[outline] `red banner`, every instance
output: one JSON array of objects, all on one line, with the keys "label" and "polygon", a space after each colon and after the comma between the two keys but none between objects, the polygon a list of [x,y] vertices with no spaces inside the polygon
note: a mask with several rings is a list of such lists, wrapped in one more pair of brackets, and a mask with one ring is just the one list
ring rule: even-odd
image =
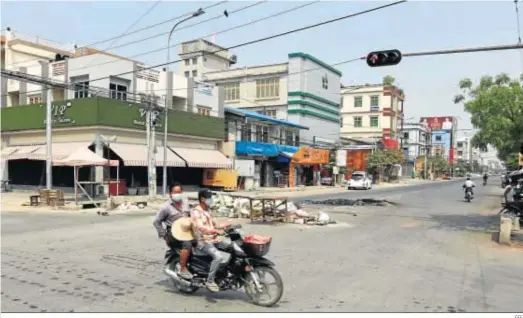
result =
[{"label": "red banner", "polygon": [[455,125],[456,121],[455,117],[451,116],[446,116],[442,117],[424,117],[420,118],[420,123],[425,125],[432,130],[452,130],[453,126]]},{"label": "red banner", "polygon": [[454,164],[454,156],[455,150],[456,149],[453,148],[449,149],[449,162],[451,165]]},{"label": "red banner", "polygon": [[397,140],[390,139],[384,138],[383,137],[382,142],[383,144],[385,149],[399,149],[399,144]]}]

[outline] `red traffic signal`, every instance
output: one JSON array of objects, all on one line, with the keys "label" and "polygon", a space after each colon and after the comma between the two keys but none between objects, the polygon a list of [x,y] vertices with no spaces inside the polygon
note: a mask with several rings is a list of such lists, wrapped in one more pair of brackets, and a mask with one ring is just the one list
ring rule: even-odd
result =
[{"label": "red traffic signal", "polygon": [[402,58],[402,53],[398,50],[388,50],[384,51],[378,51],[372,52],[368,54],[366,59],[368,66],[373,67],[390,66],[399,64]]}]

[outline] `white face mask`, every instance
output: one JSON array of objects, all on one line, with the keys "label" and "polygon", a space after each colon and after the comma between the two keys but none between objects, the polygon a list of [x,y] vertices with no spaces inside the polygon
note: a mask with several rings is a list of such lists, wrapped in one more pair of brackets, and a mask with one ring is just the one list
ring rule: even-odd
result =
[{"label": "white face mask", "polygon": [[175,193],[177,194],[172,194],[171,197],[172,200],[176,202],[180,202],[183,198],[183,195],[180,193]]}]

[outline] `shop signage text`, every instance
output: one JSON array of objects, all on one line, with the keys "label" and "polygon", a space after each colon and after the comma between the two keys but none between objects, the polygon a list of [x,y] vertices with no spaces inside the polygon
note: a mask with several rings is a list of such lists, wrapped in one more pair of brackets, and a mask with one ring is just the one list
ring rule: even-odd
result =
[{"label": "shop signage text", "polygon": [[[51,107],[52,124],[74,124],[75,120],[67,116],[67,110],[72,106],[71,102],[66,102],[62,104],[53,104]],[[46,120],[44,118],[44,124],[46,124]],[[43,108],[46,105],[42,105]]]},{"label": "shop signage text", "polygon": [[[146,125],[146,121],[147,109],[145,108],[141,108],[138,110],[140,119],[132,121],[134,122],[132,123],[136,125],[145,126]],[[161,112],[157,110],[153,110],[151,113],[151,119],[154,124],[155,122],[155,127],[160,127],[162,124],[160,120],[160,116]]]}]

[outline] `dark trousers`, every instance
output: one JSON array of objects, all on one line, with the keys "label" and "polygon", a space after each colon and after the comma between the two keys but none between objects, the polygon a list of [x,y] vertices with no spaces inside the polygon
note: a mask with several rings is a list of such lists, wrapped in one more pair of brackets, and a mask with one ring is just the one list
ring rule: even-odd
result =
[{"label": "dark trousers", "polygon": [[174,248],[179,248],[186,249],[190,251],[193,246],[194,246],[195,242],[193,241],[181,241],[177,240],[172,236],[171,229],[167,227],[166,242],[167,246],[172,250],[176,249]]}]

